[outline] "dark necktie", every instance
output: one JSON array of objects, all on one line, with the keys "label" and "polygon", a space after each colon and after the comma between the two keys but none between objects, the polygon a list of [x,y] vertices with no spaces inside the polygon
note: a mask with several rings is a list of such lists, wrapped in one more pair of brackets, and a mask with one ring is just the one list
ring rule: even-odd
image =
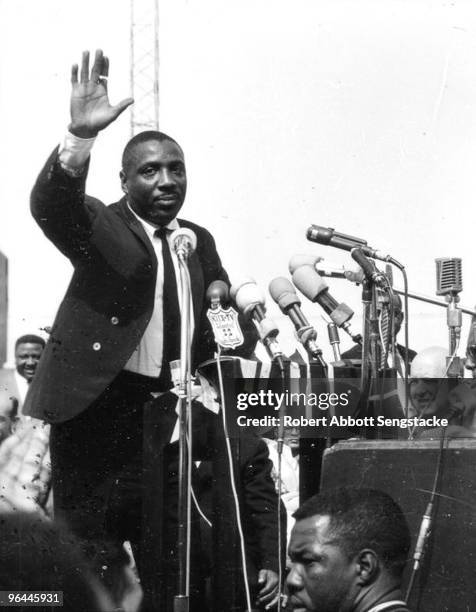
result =
[{"label": "dark necktie", "polygon": [[161,239],[162,245],[163,274],[163,353],[161,379],[170,378],[170,361],[180,358],[180,312],[177,289],[177,283],[170,248],[166,236],[171,231],[167,228],[163,227],[155,231],[155,236]]}]

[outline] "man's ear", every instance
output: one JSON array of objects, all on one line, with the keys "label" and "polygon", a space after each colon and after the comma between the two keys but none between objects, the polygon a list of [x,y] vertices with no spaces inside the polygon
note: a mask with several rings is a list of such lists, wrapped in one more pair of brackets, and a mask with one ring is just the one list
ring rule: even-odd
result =
[{"label": "man's ear", "polygon": [[363,549],[358,555],[356,561],[359,575],[358,580],[361,585],[367,585],[373,582],[378,575],[380,569],[380,565],[378,557],[372,549]]},{"label": "man's ear", "polygon": [[120,178],[122,191],[126,194],[128,194],[128,190],[126,182],[127,180],[126,174],[125,174],[124,170],[121,170],[120,173]]}]

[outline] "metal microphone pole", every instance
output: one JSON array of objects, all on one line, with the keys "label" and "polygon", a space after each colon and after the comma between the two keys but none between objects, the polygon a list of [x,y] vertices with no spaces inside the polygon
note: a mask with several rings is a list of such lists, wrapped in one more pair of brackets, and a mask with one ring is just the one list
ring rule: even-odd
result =
[{"label": "metal microphone pole", "polygon": [[365,278],[362,284],[362,299],[363,311],[362,334],[363,335],[362,350],[361,379],[361,391],[362,395],[366,391],[369,375],[370,363],[371,359],[370,352],[370,327],[372,300],[372,282]]},{"label": "metal microphone pole", "polygon": [[438,258],[435,260],[436,266],[437,284],[437,288],[436,292],[438,296],[444,295],[447,303],[447,321],[449,336],[449,354],[447,358],[447,366],[446,373],[448,378],[462,378],[464,373],[464,366],[462,360],[456,355],[459,345],[461,333],[462,321],[462,310],[458,307],[459,295],[463,288],[462,277],[462,260],[459,258]]},{"label": "metal microphone pole", "polygon": [[178,250],[177,254],[179,263],[181,300],[182,309],[181,316],[180,372],[178,408],[179,412],[179,464],[178,468],[179,486],[178,511],[178,560],[179,564],[178,587],[178,593],[174,599],[174,612],[189,612],[190,584],[190,535],[191,513],[191,481],[192,455],[191,448],[192,442],[191,427],[191,291],[190,276],[187,263],[187,254],[182,251]]}]

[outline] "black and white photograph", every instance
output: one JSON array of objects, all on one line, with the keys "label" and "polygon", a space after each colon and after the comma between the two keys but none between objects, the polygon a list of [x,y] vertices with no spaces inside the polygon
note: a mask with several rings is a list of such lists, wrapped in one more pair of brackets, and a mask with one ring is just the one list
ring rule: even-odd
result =
[{"label": "black and white photograph", "polygon": [[0,609],[81,612],[476,612],[474,573],[476,548],[476,279],[472,261],[476,215],[476,3],[468,0],[43,0],[0,0],[0,161],[2,169],[0,243]]}]

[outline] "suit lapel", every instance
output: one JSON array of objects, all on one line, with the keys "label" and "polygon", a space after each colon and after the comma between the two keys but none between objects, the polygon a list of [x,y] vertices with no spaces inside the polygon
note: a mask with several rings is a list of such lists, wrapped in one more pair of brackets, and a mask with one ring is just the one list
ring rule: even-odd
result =
[{"label": "suit lapel", "polygon": [[146,248],[153,262],[156,262],[155,252],[151,243],[142,225],[131,211],[127,203],[127,200],[124,196],[117,204],[120,215],[134,234],[139,238]]}]

